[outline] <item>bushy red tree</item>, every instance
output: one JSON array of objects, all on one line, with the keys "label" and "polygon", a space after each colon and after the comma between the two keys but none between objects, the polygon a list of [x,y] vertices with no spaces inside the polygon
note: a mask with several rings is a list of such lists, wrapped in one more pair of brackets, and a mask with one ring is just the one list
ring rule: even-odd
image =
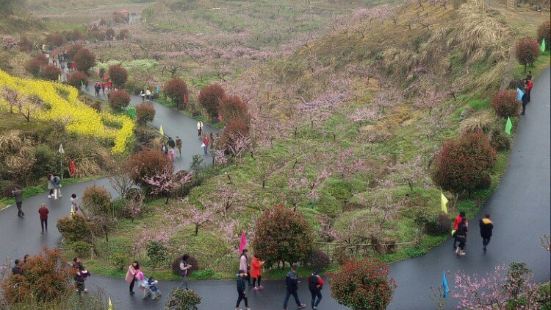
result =
[{"label": "bushy red tree", "polygon": [[24,271],[22,275],[17,274],[13,274],[6,278],[2,283],[2,289],[7,302],[13,304],[33,299],[39,302],[47,302],[56,300],[62,297],[72,288],[70,267],[64,259],[60,250],[54,249],[44,249],[39,255],[29,257],[25,263],[21,262],[21,266]]},{"label": "bushy red tree", "polygon": [[156,112],[154,107],[152,103],[146,102],[142,103],[141,103],[136,106],[136,117],[138,124],[143,125],[144,125],[148,122],[154,121],[153,120]]},{"label": "bushy red tree", "polygon": [[159,150],[145,149],[132,155],[128,160],[126,164],[126,168],[134,182],[142,185],[144,178],[151,178],[166,171],[171,171],[172,167],[172,164],[168,158]]},{"label": "bushy red tree", "polygon": [[519,104],[516,99],[516,92],[513,90],[500,90],[494,97],[492,101],[492,105],[495,111],[496,115],[505,118],[518,115],[520,105]]},{"label": "bushy red tree", "polygon": [[525,70],[528,65],[533,65],[533,64],[539,55],[540,49],[539,51],[539,46],[538,42],[534,39],[529,37],[524,37],[526,38],[519,39],[516,44],[516,48],[515,50],[517,59],[519,63],[525,66]]},{"label": "bushy red tree", "polygon": [[545,38],[546,48],[548,51],[551,45],[551,23],[550,21],[546,21],[538,27],[537,32],[538,43],[539,42],[541,42]]},{"label": "bushy red tree", "polygon": [[288,208],[282,205],[279,205],[265,210],[257,220],[256,225],[254,239],[252,244],[255,252],[258,256],[263,258],[268,266],[276,263],[283,262],[293,263],[298,262],[305,262],[309,256],[312,250],[313,236],[312,229],[301,213]]},{"label": "bushy red tree", "polygon": [[115,65],[110,66],[108,70],[108,74],[112,81],[115,86],[119,88],[122,88],[126,82],[128,77],[128,73],[126,69],[124,68],[119,64]]},{"label": "bushy red tree", "polygon": [[433,169],[432,178],[435,183],[442,188],[456,193],[460,193],[466,191],[470,193],[476,189],[489,188],[491,181],[489,173],[495,163],[496,157],[496,152],[491,146],[487,137],[481,131],[464,133],[459,139],[445,142],[441,149],[436,155],[433,164]]},{"label": "bushy red tree", "polygon": [[82,85],[84,85],[88,84],[88,76],[83,72],[78,71],[68,74],[67,83],[70,85],[78,89],[80,89]]},{"label": "bushy red tree", "polygon": [[54,33],[48,34],[46,37],[46,43],[51,47],[57,47],[62,46],[65,40],[62,34],[56,32]]},{"label": "bushy red tree", "polygon": [[354,310],[375,310],[386,309],[391,300],[392,294],[396,286],[394,280],[389,278],[389,270],[388,265],[374,258],[370,258],[359,261],[350,261],[344,264],[339,271],[333,274],[331,285],[331,294],[339,303]]},{"label": "bushy red tree", "polygon": [[74,59],[75,56],[79,50],[83,48],[83,46],[79,44],[73,44],[75,45],[71,45],[67,50],[67,55],[71,60]]},{"label": "bushy red tree", "polygon": [[109,93],[109,102],[111,106],[114,110],[119,111],[128,106],[130,102],[130,97],[128,93],[124,90],[115,90]]},{"label": "bushy red tree", "polygon": [[219,111],[223,118],[224,122],[228,123],[234,119],[240,119],[247,123],[249,122],[248,108],[246,103],[243,102],[240,97],[236,96],[227,96],[220,106]]},{"label": "bushy red tree", "polygon": [[73,59],[74,63],[75,61],[76,66],[79,71],[86,72],[95,65],[95,56],[92,52],[85,48],[80,48],[76,53]]},{"label": "bushy red tree", "polygon": [[48,65],[48,60],[44,54],[39,54],[29,60],[25,63],[25,70],[34,76],[38,76],[40,73],[42,67]]},{"label": "bushy red tree", "polygon": [[58,67],[51,65],[46,65],[41,68],[40,73],[40,77],[44,78],[45,79],[53,81],[57,81],[58,80],[61,73],[61,71]]},{"label": "bushy red tree", "polygon": [[187,85],[182,79],[177,78],[173,78],[167,82],[164,86],[164,90],[165,95],[169,98],[175,103],[177,108],[184,107],[188,102],[188,97],[189,95]]},{"label": "bushy red tree", "polygon": [[218,115],[219,108],[225,98],[225,92],[223,88],[218,84],[214,84],[203,87],[201,90],[198,99],[200,104],[204,107],[207,112],[212,119],[216,119]]},{"label": "bushy red tree", "polygon": [[83,39],[83,35],[82,34],[78,29],[75,29],[71,31],[67,31],[63,33],[64,36],[66,41],[78,41]]}]

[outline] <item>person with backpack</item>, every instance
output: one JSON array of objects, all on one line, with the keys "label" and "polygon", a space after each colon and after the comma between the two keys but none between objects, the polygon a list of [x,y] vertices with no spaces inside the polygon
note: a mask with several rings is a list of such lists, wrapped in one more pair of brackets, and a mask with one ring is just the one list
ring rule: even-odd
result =
[{"label": "person with backpack", "polygon": [[192,265],[188,263],[189,258],[189,254],[184,254],[186,255],[183,255],[181,260],[179,264],[180,275],[182,276],[182,281],[180,285],[180,287],[184,287],[184,284],[187,291],[188,287],[188,276],[189,270],[193,267]]},{"label": "person with backpack", "polygon": [[22,210],[23,194],[22,190],[18,187],[17,187],[11,192],[14,197],[16,202],[16,206],[18,210],[18,217],[24,218],[24,213]]},{"label": "person with backpack", "polygon": [[78,267],[78,270],[74,278],[77,291],[79,295],[83,292],[87,292],[87,290],[85,287],[85,279],[91,275],[81,263]]},{"label": "person with backpack", "polygon": [[55,175],[54,175],[52,179],[53,189],[53,196],[55,200],[62,197],[61,190],[62,185],[61,184],[61,180],[59,176]]},{"label": "person with backpack", "polygon": [[256,253],[252,258],[250,276],[251,274],[253,290],[261,290],[264,288],[261,284],[262,272],[262,268],[265,262],[261,260],[257,257]]},{"label": "person with backpack", "polygon": [[244,270],[239,270],[239,272],[237,275],[237,280],[236,285],[237,287],[238,297],[235,308],[237,310],[241,309],[240,308],[241,301],[244,301],[246,309],[250,310],[249,306],[248,305],[248,299],[246,296],[245,290],[246,284],[247,272]]},{"label": "person with backpack", "polygon": [[312,309],[316,310],[322,298],[321,290],[322,290],[324,283],[324,281],[321,276],[319,276],[318,272],[314,271],[311,275],[308,280],[309,286],[309,291],[310,289],[312,299],[311,300],[311,305]]},{"label": "person with backpack", "polygon": [[458,226],[458,228],[455,233],[455,241],[453,241],[458,243],[458,246],[455,252],[457,256],[463,256],[466,254],[465,249],[467,236],[468,226],[467,221],[464,217],[463,219]]},{"label": "person with backpack", "polygon": [[454,237],[453,247],[454,251],[457,249],[457,241],[455,238],[455,234],[462,220],[466,217],[465,212],[461,211],[456,217],[454,220],[453,224],[452,237]]},{"label": "person with backpack", "polygon": [[526,80],[524,84],[523,93],[521,98],[522,106],[522,110],[521,115],[525,115],[525,109],[527,105],[529,102],[528,88],[528,84]]},{"label": "person with backpack", "polygon": [[284,300],[283,309],[287,310],[287,307],[290,296],[293,296],[297,305],[298,309],[302,309],[306,307],[306,305],[301,303],[297,294],[298,290],[298,286],[299,280],[298,282],[297,268],[296,264],[291,264],[291,271],[289,271],[286,277],[286,295]]},{"label": "person with backpack", "polygon": [[40,219],[41,224],[42,234],[44,234],[45,230],[47,233],[47,227],[49,210],[46,205],[46,204],[43,203],[39,209],[38,211]]},{"label": "person with backpack", "polygon": [[493,224],[491,220],[490,221],[490,216],[489,214],[485,214],[485,216],[479,221],[480,234],[482,238],[483,244],[483,250],[485,254],[487,250],[487,245],[489,244],[492,234],[493,228]]},{"label": "person with backpack", "polygon": [[170,148],[175,148],[176,144],[172,137],[168,137],[168,139],[167,143]]}]

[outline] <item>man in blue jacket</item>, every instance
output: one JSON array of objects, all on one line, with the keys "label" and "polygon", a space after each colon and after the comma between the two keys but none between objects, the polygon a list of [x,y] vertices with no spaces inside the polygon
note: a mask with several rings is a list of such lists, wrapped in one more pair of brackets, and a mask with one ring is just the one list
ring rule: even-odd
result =
[{"label": "man in blue jacket", "polygon": [[296,264],[292,264],[291,267],[291,271],[287,274],[286,279],[286,285],[287,289],[286,296],[284,300],[283,310],[287,310],[288,301],[291,295],[293,296],[296,302],[298,309],[302,309],[306,307],[306,305],[301,303],[298,297],[297,290],[298,292],[298,276],[296,271],[297,267]]}]

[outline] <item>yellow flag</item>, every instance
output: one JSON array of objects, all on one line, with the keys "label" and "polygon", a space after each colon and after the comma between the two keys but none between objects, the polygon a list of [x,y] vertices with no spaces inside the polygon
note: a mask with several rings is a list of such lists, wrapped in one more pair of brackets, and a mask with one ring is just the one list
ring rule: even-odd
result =
[{"label": "yellow flag", "polygon": [[112,302],[109,296],[108,305],[108,310],[113,310],[113,307]]},{"label": "yellow flag", "polygon": [[159,131],[162,136],[164,136],[164,131],[162,126],[161,124]]},{"label": "yellow flag", "polygon": [[446,214],[448,214],[448,207],[447,209],[448,200],[442,192],[441,193],[441,210]]}]

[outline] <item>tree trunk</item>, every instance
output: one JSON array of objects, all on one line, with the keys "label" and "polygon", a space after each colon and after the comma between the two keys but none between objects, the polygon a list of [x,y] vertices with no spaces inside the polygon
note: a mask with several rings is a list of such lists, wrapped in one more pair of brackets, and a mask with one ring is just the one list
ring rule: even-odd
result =
[{"label": "tree trunk", "polygon": [[198,234],[199,228],[199,224],[195,224],[195,236],[199,235]]}]

